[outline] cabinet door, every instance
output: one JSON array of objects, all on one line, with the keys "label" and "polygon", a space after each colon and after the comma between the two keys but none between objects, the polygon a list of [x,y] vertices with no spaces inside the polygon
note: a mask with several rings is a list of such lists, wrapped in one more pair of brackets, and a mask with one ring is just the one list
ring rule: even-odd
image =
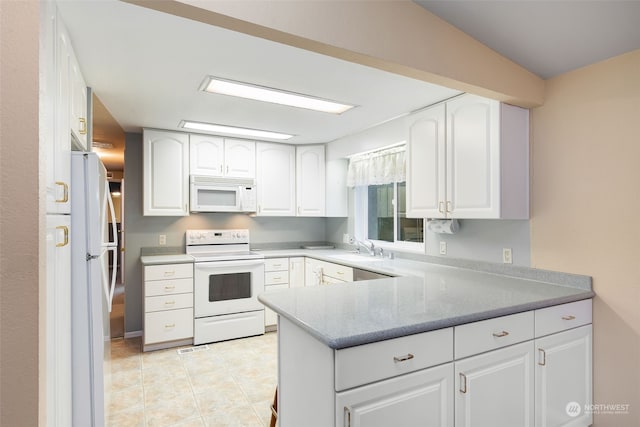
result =
[{"label": "cabinet door", "polygon": [[[273,311],[267,307],[265,307],[264,315],[265,317],[265,327],[269,326],[273,326],[277,325],[277,321],[278,315]],[[289,285],[287,284],[279,284],[277,285],[265,286],[265,293],[273,292],[288,289]]]},{"label": "cabinet door", "polygon": [[559,426],[585,426],[593,423],[591,411],[585,411],[585,405],[589,406],[593,403],[592,398],[592,325],[587,325],[578,328],[537,339],[535,345],[537,361],[535,369],[536,426],[542,427]]},{"label": "cabinet door", "polygon": [[343,158],[325,161],[325,217],[348,217],[348,199],[349,191],[347,185],[348,160]]},{"label": "cabinet door", "polygon": [[293,288],[294,287],[303,287],[305,284],[305,257],[295,257],[289,259],[289,286]]},{"label": "cabinet door", "polygon": [[226,176],[244,178],[255,178],[256,159],[255,142],[251,141],[227,139],[225,141],[225,169],[224,173]]},{"label": "cabinet door", "polygon": [[323,275],[321,263],[313,259],[309,258],[305,258],[305,286],[317,286],[321,284]]},{"label": "cabinet door", "polygon": [[454,425],[453,397],[452,388],[453,362],[444,365],[389,379],[336,394],[336,427],[428,426],[449,427]]},{"label": "cabinet door", "polygon": [[47,410],[47,425],[56,426],[67,426],[72,424],[71,413],[72,388],[71,363],[71,256],[69,239],[70,235],[70,217],[65,215],[48,215],[46,227],[46,319],[46,334]]},{"label": "cabinet door", "polygon": [[534,423],[534,387],[533,342],[529,341],[455,362],[455,380],[457,384],[455,394],[455,427],[469,426],[519,427],[531,427]]},{"label": "cabinet door", "polygon": [[256,170],[257,174],[257,191],[258,209],[257,216],[295,216],[295,147],[290,145],[260,142],[256,144],[257,156]]},{"label": "cabinet door", "polygon": [[194,175],[213,176],[223,176],[224,150],[224,142],[223,138],[205,135],[189,134],[190,157],[189,155],[190,163],[189,173]]},{"label": "cabinet door", "polygon": [[143,178],[143,214],[149,216],[185,216],[189,214],[188,205],[188,179],[189,157],[189,135],[184,133],[159,131],[145,129],[143,135],[143,161],[144,165]]},{"label": "cabinet door", "polygon": [[87,137],[88,124],[87,121],[87,90],[85,81],[80,70],[79,64],[72,50],[71,53],[69,67],[69,80],[70,114],[70,126],[71,132],[79,148],[84,151],[88,150]]},{"label": "cabinet door", "polygon": [[296,190],[297,212],[297,216],[323,216],[325,213],[325,149],[324,145],[316,145],[312,146],[300,146],[296,147]]},{"label": "cabinet door", "polygon": [[500,218],[500,102],[473,95],[464,95],[446,103],[447,141],[446,165],[447,177],[447,210],[450,216],[457,218]]},{"label": "cabinet door", "polygon": [[407,169],[406,216],[412,218],[444,218],[446,214],[446,190],[445,181],[446,177],[445,164],[445,104],[440,104],[409,118],[407,142],[407,154],[406,161]]}]

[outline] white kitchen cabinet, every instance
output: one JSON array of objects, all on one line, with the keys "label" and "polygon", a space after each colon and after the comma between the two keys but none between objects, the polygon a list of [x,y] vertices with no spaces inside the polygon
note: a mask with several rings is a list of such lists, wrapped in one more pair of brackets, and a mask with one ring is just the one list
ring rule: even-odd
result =
[{"label": "white kitchen cabinet", "polygon": [[337,283],[349,282],[353,282],[353,268],[339,264],[332,263],[311,258],[305,258],[305,286],[312,286],[325,285]]},{"label": "white kitchen cabinet", "polygon": [[470,426],[510,427],[514,426],[529,427],[534,426],[534,348],[532,340],[460,360],[455,362],[456,395],[455,400],[455,427]]},{"label": "white kitchen cabinet", "polygon": [[149,265],[144,267],[144,311],[143,350],[147,351],[193,343],[193,326],[194,322],[193,305],[193,264],[186,263],[184,264]]},{"label": "white kitchen cabinet", "polygon": [[226,139],[214,136],[197,134],[190,134],[190,164],[189,173],[195,175],[242,178],[255,178],[255,142],[251,141],[231,139]]},{"label": "white kitchen cabinet", "polygon": [[[289,288],[289,258],[271,258],[265,260],[265,278],[264,282],[265,286],[265,293],[272,292]],[[265,329],[275,330],[277,323],[277,314],[267,307],[265,307]]]},{"label": "white kitchen cabinet", "polygon": [[348,189],[347,182],[348,160],[341,158],[326,161],[325,166],[325,177],[326,181],[325,192],[325,217],[348,217]]},{"label": "white kitchen cabinet", "polygon": [[164,131],[148,129],[144,129],[143,134],[143,216],[189,216],[188,196],[189,162],[189,135],[185,133]]},{"label": "white kitchen cabinet", "polygon": [[407,166],[407,216],[421,218],[466,218],[527,219],[529,215],[528,179],[529,175],[528,161],[529,111],[475,95],[465,94],[411,116],[407,120],[408,161]]},{"label": "white kitchen cabinet", "polygon": [[305,258],[305,278],[304,282],[305,286],[317,286],[321,284],[322,280],[322,266],[320,261],[312,258]]},{"label": "white kitchen cabinet", "polygon": [[87,96],[87,88],[76,57],[72,49],[70,55],[69,74],[70,122],[70,130],[77,147],[82,151],[88,151],[88,146],[87,135],[88,131]]},{"label": "white kitchen cabinet", "polygon": [[293,288],[296,287],[305,287],[305,257],[293,257],[289,259],[289,286]]},{"label": "white kitchen cabinet", "polygon": [[302,145],[296,147],[296,188],[297,216],[325,216],[325,145]]},{"label": "white kitchen cabinet", "polygon": [[448,363],[437,367],[427,369],[356,388],[336,395],[336,427],[376,427],[399,426],[429,426],[450,427],[454,426],[452,386],[453,382],[453,363]]},{"label": "white kitchen cabinet", "polygon": [[295,146],[283,144],[260,142],[256,142],[256,176],[258,216],[296,216],[295,189]]},{"label": "white kitchen cabinet", "polygon": [[46,426],[66,426],[71,425],[72,378],[71,331],[71,272],[70,231],[70,215],[47,215],[46,228],[46,321],[42,323],[46,326],[46,364],[47,381],[46,385],[47,419]]}]

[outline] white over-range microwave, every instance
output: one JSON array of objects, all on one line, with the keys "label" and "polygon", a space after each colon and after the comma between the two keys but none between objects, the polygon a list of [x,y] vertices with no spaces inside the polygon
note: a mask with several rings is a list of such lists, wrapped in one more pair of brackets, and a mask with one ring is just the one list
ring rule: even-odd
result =
[{"label": "white over-range microwave", "polygon": [[257,208],[257,202],[255,182],[254,179],[238,178],[215,177],[190,175],[190,210],[193,212],[256,212]]}]

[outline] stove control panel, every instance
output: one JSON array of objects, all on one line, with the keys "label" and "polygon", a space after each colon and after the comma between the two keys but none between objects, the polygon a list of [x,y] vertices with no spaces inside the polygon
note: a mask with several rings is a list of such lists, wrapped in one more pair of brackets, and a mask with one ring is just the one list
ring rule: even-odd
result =
[{"label": "stove control panel", "polygon": [[186,246],[199,245],[217,245],[250,243],[248,229],[211,229],[207,230],[186,230]]}]

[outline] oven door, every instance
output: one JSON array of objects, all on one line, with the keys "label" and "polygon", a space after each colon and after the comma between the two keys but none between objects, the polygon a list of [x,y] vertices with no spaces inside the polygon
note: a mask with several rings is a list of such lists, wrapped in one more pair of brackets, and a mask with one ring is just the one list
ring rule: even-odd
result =
[{"label": "oven door", "polygon": [[264,306],[257,300],[257,296],[264,291],[264,259],[257,260],[220,261],[204,262],[196,262],[194,270],[194,314],[196,318],[219,315],[245,312],[250,311],[263,310]]}]

